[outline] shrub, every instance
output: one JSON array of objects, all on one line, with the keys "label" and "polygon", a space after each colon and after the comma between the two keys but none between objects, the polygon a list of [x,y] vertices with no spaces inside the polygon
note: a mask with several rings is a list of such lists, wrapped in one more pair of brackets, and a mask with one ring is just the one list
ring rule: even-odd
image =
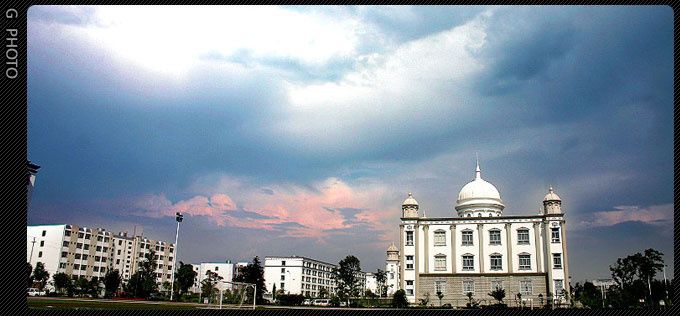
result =
[{"label": "shrub", "polygon": [[297,306],[301,305],[305,298],[306,297],[300,294],[283,294],[283,295],[276,296],[278,300],[280,305],[287,306]]}]

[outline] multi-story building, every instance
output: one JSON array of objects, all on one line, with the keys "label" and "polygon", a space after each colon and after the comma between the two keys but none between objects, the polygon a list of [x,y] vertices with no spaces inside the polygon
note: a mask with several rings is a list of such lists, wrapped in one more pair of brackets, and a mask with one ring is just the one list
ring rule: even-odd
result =
[{"label": "multi-story building", "polygon": [[364,290],[369,290],[376,295],[379,295],[378,286],[375,274],[373,273],[367,272],[369,273],[365,273],[365,281]]},{"label": "multi-story building", "polygon": [[236,275],[238,267],[237,264],[232,263],[228,259],[226,262],[220,263],[202,263],[192,264],[194,270],[196,274],[194,285],[191,289],[192,292],[197,293],[201,291],[201,283],[207,276],[208,271],[215,273],[220,277],[221,277],[221,281],[229,282],[233,282],[233,280]]},{"label": "multi-story building", "polygon": [[336,288],[335,281],[332,275],[333,270],[337,265],[309,258],[296,256],[286,257],[271,257],[267,256],[265,260],[264,270],[265,284],[268,292],[282,290],[288,294],[300,294],[312,297],[318,297],[321,290],[325,289],[327,293],[334,293]]},{"label": "multi-story building", "polygon": [[62,272],[70,276],[102,279],[109,269],[118,269],[123,280],[127,281],[138,268],[145,255],[152,250],[156,251],[155,259],[157,265],[156,274],[158,286],[171,279],[174,245],[163,241],[150,240],[141,236],[128,237],[126,233],[113,234],[102,228],[92,228],[63,224],[55,225],[41,225],[27,226],[27,260],[33,267],[38,262],[42,262],[50,275]]},{"label": "multi-story building", "polygon": [[569,271],[564,214],[561,208],[561,200],[551,187],[543,202],[543,208],[537,215],[503,216],[502,212],[505,207],[495,186],[481,178],[481,172],[478,163],[475,178],[460,190],[455,208],[459,217],[428,218],[420,215],[418,202],[411,195],[403,202],[400,229],[399,272],[400,288],[405,290],[409,302],[413,303],[429,294],[432,298],[438,291],[445,295],[442,302],[461,305],[467,302],[467,293],[471,293],[476,300],[489,299],[487,293],[497,288],[505,289],[507,297],[512,299],[535,300],[534,305],[538,305],[539,297],[563,299],[569,291]]}]

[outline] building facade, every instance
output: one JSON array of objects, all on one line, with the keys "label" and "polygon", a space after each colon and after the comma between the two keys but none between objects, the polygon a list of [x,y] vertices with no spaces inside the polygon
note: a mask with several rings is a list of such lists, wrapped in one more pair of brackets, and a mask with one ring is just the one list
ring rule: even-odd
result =
[{"label": "building facade", "polygon": [[[237,264],[232,263],[231,261],[227,260],[226,262],[220,263],[204,263],[192,264],[193,268],[196,273],[194,284],[190,290],[194,293],[199,293],[201,290],[201,283],[207,276],[208,271],[215,273],[220,277],[221,277],[221,281],[229,282],[233,282],[234,278],[236,275],[238,269]],[[232,288],[228,286],[227,288]]]},{"label": "building facade", "polygon": [[338,267],[336,265],[318,260],[299,256],[281,257],[269,256],[265,258],[264,271],[265,283],[268,293],[281,290],[287,294],[300,294],[311,297],[320,297],[319,293],[323,288],[328,293],[334,293],[336,285],[332,275],[333,269]]},{"label": "building facade", "polygon": [[[537,306],[544,299],[564,299],[569,293],[569,277],[564,215],[561,208],[561,200],[551,187],[543,202],[541,214],[520,216],[503,216],[502,212],[505,207],[495,186],[481,178],[481,171],[478,163],[475,178],[461,189],[455,207],[458,217],[433,218],[421,217],[418,203],[410,193],[407,199],[403,202],[400,229],[400,249],[388,251],[388,271],[396,265],[400,271],[396,275],[400,288],[405,290],[409,302],[414,303],[428,295],[433,299],[440,291],[444,296],[441,302],[459,306],[468,302],[467,292],[477,301],[494,301],[487,293],[502,287],[506,292],[506,300]],[[399,257],[399,262],[390,266],[390,262],[396,252]]]},{"label": "building facade", "polygon": [[152,250],[156,251],[155,260],[157,265],[156,276],[159,287],[165,282],[171,280],[174,245],[163,241],[152,240],[139,236],[128,237],[126,233],[114,234],[102,228],[91,228],[65,224],[43,225],[27,226],[27,260],[34,268],[37,262],[42,262],[50,275],[63,272],[70,276],[83,277],[89,280],[93,278],[102,279],[108,270],[117,269],[125,283],[136,270],[146,254]]},{"label": "building facade", "polygon": [[386,269],[385,267],[386,276],[387,296],[390,297],[399,289],[401,288],[400,283],[400,262],[399,251],[393,242],[387,249],[386,262]]}]

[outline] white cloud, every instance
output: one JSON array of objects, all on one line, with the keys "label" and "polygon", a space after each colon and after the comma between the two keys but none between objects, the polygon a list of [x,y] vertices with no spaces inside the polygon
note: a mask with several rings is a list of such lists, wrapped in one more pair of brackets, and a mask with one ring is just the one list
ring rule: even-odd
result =
[{"label": "white cloud", "polygon": [[637,205],[627,206],[616,206],[613,210],[596,212],[576,224],[576,229],[587,229],[597,227],[613,226],[625,222],[641,222],[653,225],[664,226],[672,225],[674,212],[674,204],[669,204],[653,205],[646,207],[641,207]]},{"label": "white cloud", "polygon": [[[177,75],[189,70],[202,56],[209,55],[231,56],[245,51],[256,58],[275,58],[290,59],[308,65],[317,66],[325,64],[331,59],[352,56],[358,43],[360,33],[366,31],[358,20],[347,16],[331,16],[318,11],[305,14],[274,6],[133,6],[100,6],[92,8],[91,23],[64,25],[75,36],[84,36],[124,58],[142,66],[165,73]],[[66,7],[57,10],[77,10]],[[35,20],[31,23],[41,23]]]}]

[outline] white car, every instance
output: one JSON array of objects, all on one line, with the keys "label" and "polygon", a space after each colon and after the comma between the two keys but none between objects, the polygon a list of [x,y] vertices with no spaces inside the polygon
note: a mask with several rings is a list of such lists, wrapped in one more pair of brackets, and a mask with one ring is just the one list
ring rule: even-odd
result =
[{"label": "white car", "polygon": [[27,295],[30,296],[44,296],[46,293],[43,291],[41,291],[37,288],[28,288],[27,291]]},{"label": "white car", "polygon": [[330,304],[330,299],[316,299],[313,301],[313,305],[318,306],[329,306]]}]

